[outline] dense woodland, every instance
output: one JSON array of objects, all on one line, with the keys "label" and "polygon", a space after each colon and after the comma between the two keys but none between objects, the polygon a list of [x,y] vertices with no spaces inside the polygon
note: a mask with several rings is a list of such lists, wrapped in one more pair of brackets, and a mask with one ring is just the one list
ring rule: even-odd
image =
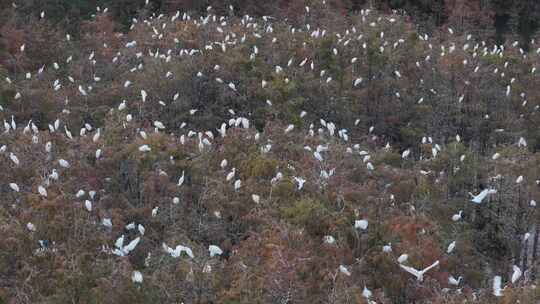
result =
[{"label": "dense woodland", "polygon": [[164,1],[0,1],[0,247],[0,303],[452,303],[539,303],[540,195],[540,41],[537,32],[540,10],[536,1],[481,1]]}]

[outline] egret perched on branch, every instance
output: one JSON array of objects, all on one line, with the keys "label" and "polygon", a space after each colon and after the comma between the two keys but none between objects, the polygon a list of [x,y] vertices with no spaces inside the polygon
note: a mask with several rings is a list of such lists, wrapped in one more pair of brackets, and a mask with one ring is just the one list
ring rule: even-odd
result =
[{"label": "egret perched on branch", "polygon": [[180,178],[179,179],[177,186],[180,186],[178,187],[182,186],[183,182],[184,184],[185,175],[185,171],[182,171],[182,174]]},{"label": "egret perched on branch", "polygon": [[355,223],[355,228],[363,230],[366,230],[368,226],[368,221],[363,219],[364,220],[356,220]]},{"label": "egret perched on branch", "polygon": [[521,270],[518,266],[514,265],[513,266],[513,273],[511,279],[512,284],[513,284],[520,279],[522,275],[522,271]]},{"label": "egret perched on branch", "polygon": [[140,237],[138,237],[130,242],[127,246],[123,246],[124,242],[124,235],[121,236],[121,237],[116,240],[115,245],[116,249],[113,250],[112,253],[118,256],[122,257],[127,255],[132,251],[133,251],[140,241]]},{"label": "egret perched on branch", "polygon": [[214,257],[216,255],[222,255],[223,253],[222,249],[219,247],[215,245],[209,245],[209,248],[208,248],[210,255],[210,257]]},{"label": "egret perched on branch", "polygon": [[497,297],[501,297],[502,296],[502,292],[501,285],[502,280],[501,276],[495,276],[493,280],[493,295]]},{"label": "egret perched on branch", "polygon": [[139,271],[133,271],[132,276],[131,278],[133,283],[137,283],[139,284],[143,282],[143,276],[141,272]]}]

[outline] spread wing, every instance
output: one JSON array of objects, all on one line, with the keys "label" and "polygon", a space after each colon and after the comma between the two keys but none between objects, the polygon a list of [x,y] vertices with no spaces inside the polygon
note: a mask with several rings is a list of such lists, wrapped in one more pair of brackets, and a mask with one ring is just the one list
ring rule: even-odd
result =
[{"label": "spread wing", "polygon": [[404,270],[408,272],[418,278],[423,274],[419,271],[411,267],[400,264],[399,266]]},{"label": "spread wing", "polygon": [[427,267],[423,270],[421,271],[423,275],[423,273],[425,273],[431,269],[439,265],[439,261],[438,260],[431,265]]},{"label": "spread wing", "polygon": [[133,240],[126,246],[122,249],[127,253],[128,253],[133,250],[134,250],[138,243],[139,243],[140,239],[140,237],[137,237],[137,238]]},{"label": "spread wing", "polygon": [[487,195],[489,191],[488,189],[484,189],[484,190],[480,192],[477,196],[473,197],[473,199],[471,201],[475,203],[480,204],[484,199]]}]

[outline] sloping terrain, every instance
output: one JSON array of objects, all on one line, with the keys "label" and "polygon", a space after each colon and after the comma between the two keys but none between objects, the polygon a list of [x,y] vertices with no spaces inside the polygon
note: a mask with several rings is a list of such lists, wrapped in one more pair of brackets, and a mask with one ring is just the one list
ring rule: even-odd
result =
[{"label": "sloping terrain", "polygon": [[533,41],[531,51],[526,53],[517,42],[498,47],[449,28],[431,37],[419,31],[403,17],[366,10],[347,17],[320,4],[305,8],[301,23],[270,17],[258,18],[215,15],[211,8],[201,17],[179,12],[173,16],[155,15],[135,19],[128,33],[115,32],[114,20],[102,10],[81,26],[81,36],[75,39],[41,19],[29,24],[14,24],[6,58],[0,70],[0,119],[3,123],[0,144],[0,303],[464,303],[537,303],[539,219],[536,204],[540,190],[540,96],[539,45]]}]

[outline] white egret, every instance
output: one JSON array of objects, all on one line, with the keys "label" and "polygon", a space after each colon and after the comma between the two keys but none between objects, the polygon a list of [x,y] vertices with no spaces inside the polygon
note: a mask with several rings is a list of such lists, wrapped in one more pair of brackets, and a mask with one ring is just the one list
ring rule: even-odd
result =
[{"label": "white egret", "polygon": [[518,266],[514,265],[513,266],[513,273],[511,277],[511,283],[513,284],[520,279],[522,275],[522,271],[521,270]]},{"label": "white egret", "polygon": [[209,250],[210,257],[213,257],[217,255],[222,255],[223,253],[222,249],[219,247],[215,245],[209,245],[208,251]]},{"label": "white egret", "polygon": [[143,276],[141,272],[139,271],[133,271],[131,278],[133,283],[141,284],[143,281]]},{"label": "white egret", "polygon": [[355,227],[357,229],[366,230],[368,227],[368,221],[364,219],[360,220],[355,220],[354,228]]},{"label": "white egret", "polygon": [[501,288],[502,280],[501,276],[495,276],[493,280],[493,295],[497,297],[501,297],[502,295],[502,290]]},{"label": "white egret", "polygon": [[484,189],[477,195],[472,197],[471,202],[473,202],[479,204],[489,195],[492,194],[496,194],[498,190],[494,189]]},{"label": "white egret", "polygon": [[423,281],[423,277],[426,272],[439,265],[439,261],[437,260],[436,262],[420,271],[414,268],[400,264],[399,265],[402,269],[408,272],[416,277],[418,281],[422,282]]}]

